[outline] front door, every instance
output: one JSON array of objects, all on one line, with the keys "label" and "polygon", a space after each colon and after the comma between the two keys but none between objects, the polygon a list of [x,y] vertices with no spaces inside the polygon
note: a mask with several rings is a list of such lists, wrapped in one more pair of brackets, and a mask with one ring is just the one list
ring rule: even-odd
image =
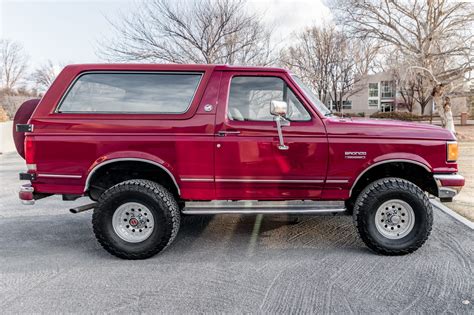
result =
[{"label": "front door", "polygon": [[[285,74],[277,72],[273,73],[235,72],[223,72],[219,97],[219,103],[216,119],[215,158],[215,176],[216,198],[222,199],[277,200],[302,199],[319,199],[325,180],[327,165],[328,147],[325,129],[319,117]],[[280,150],[276,124],[270,112],[270,104],[272,100],[288,102],[288,119],[291,125],[283,127],[283,135],[287,150]]]}]

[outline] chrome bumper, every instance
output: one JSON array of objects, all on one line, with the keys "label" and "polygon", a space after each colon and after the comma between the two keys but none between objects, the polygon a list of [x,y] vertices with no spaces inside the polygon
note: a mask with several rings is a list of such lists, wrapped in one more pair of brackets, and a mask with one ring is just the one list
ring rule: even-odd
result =
[{"label": "chrome bumper", "polygon": [[465,183],[464,177],[458,174],[435,174],[434,177],[438,187],[438,197],[443,201],[451,201],[453,197],[455,197],[461,190]]}]

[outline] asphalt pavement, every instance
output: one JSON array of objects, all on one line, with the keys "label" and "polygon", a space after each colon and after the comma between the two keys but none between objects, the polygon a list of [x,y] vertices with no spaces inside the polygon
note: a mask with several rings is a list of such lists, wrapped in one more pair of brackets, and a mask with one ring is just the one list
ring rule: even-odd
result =
[{"label": "asphalt pavement", "polygon": [[472,230],[435,208],[435,221],[431,237],[423,247],[411,255],[396,257],[379,256],[367,249],[358,237],[350,216],[311,216],[289,217],[285,215],[262,216],[221,215],[184,218],[178,237],[166,251],[150,259],[142,261],[126,261],[111,256],[98,245],[92,232],[90,211],[74,215],[68,212],[68,208],[87,203],[85,197],[73,202],[62,202],[58,196],[39,200],[35,206],[22,206],[17,198],[18,172],[24,169],[24,161],[14,153],[0,155],[0,309],[2,313],[63,312],[98,313],[194,313],[198,312],[265,313],[473,313],[474,291],[473,253],[474,249],[474,234]]}]

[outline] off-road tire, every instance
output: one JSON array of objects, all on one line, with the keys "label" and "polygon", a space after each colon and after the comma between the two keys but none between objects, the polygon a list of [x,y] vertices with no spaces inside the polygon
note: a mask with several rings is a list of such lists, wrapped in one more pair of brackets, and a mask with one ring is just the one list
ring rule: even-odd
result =
[{"label": "off-road tire", "polygon": [[[120,258],[133,260],[144,259],[151,257],[162,251],[172,243],[178,232],[180,225],[180,214],[177,202],[169,191],[159,184],[148,180],[135,179],[125,181],[118,184],[105,191],[101,196],[98,202],[98,207],[95,208],[92,219],[93,231],[98,241],[104,249],[111,254]],[[133,243],[127,242],[120,238],[114,230],[112,223],[112,218],[115,211],[118,207],[127,202],[138,202],[145,205],[152,213],[154,218],[155,224],[153,231],[147,239],[138,243]]]},{"label": "off-road tire", "polygon": [[[406,180],[398,178],[391,177],[378,180],[368,185],[360,194],[356,200],[354,208],[353,217],[356,227],[361,238],[368,247],[377,253],[385,255],[405,255],[413,252],[422,246],[428,238],[432,229],[433,217],[432,206],[426,194],[416,185]],[[390,239],[382,235],[377,229],[375,225],[375,214],[380,205],[391,199],[398,199],[406,202],[412,207],[415,217],[414,225],[411,231],[405,237],[398,239]]]}]

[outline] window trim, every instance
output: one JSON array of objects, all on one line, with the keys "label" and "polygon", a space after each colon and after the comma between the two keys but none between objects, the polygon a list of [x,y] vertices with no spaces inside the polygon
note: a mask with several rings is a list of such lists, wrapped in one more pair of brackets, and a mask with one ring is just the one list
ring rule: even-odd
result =
[{"label": "window trim", "polygon": [[[108,115],[182,115],[187,113],[191,108],[197,93],[205,75],[205,72],[201,71],[157,71],[117,70],[119,71],[110,70],[104,71],[101,70],[97,71],[86,71],[79,73],[69,85],[68,87],[61,97],[53,112],[54,114],[65,115],[71,114],[72,115],[93,115],[97,114]],[[181,112],[128,112],[120,111],[122,112],[99,111],[73,111],[61,112],[60,109],[65,99],[80,78],[89,74],[176,74],[183,75],[190,74],[199,75],[199,80],[194,91],[190,102],[185,110]]]},{"label": "window trim", "polygon": [[273,123],[275,120],[240,120],[230,119],[228,115],[229,111],[230,96],[232,84],[232,80],[237,77],[252,77],[277,78],[281,80],[290,90],[303,107],[309,117],[307,120],[293,120],[287,119],[293,123],[305,123],[309,122],[313,120],[313,116],[311,111],[307,107],[306,103],[299,97],[295,90],[284,77],[279,76],[274,74],[264,75],[258,74],[256,75],[244,73],[245,74],[236,74],[231,76],[229,80],[227,92],[227,98],[225,110],[225,117],[226,121],[229,121],[243,123],[255,122],[262,123]]}]

